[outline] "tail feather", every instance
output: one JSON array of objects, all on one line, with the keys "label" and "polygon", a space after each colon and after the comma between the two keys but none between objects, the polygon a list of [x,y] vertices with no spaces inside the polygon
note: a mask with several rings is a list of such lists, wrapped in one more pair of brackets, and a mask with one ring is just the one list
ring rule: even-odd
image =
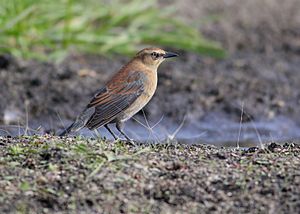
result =
[{"label": "tail feather", "polygon": [[77,117],[74,123],[73,123],[66,129],[60,134],[58,135],[60,136],[64,136],[72,132],[74,132],[78,131],[84,127],[85,127],[87,122],[89,119],[94,113],[95,112],[94,108],[87,108]]},{"label": "tail feather", "polygon": [[70,133],[74,124],[73,122],[71,125],[62,132],[58,135],[60,136],[64,136]]}]

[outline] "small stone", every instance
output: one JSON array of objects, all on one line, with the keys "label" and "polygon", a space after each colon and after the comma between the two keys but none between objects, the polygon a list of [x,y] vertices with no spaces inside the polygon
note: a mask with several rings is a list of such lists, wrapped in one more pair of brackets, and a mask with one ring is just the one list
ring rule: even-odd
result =
[{"label": "small stone", "polygon": [[81,77],[96,77],[97,75],[97,74],[94,70],[86,69],[81,69],[78,71],[78,75]]}]

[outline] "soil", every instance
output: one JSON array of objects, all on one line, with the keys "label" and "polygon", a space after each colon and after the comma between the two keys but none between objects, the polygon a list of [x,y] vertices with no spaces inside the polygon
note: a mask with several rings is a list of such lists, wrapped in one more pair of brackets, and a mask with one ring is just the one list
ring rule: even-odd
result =
[{"label": "soil", "polygon": [[[156,120],[162,116],[169,118],[176,122],[182,121],[185,116],[188,122],[205,120],[206,115],[214,114],[239,123],[242,107],[245,115],[242,122],[270,120],[282,115],[298,123],[300,122],[300,111],[298,107],[300,103],[300,92],[297,88],[300,81],[300,56],[293,53],[276,53],[271,55],[261,54],[241,53],[223,60],[217,60],[203,57],[188,53],[182,53],[180,58],[165,63],[159,69],[159,80],[157,92],[152,100],[145,108],[145,113],[150,120]],[[62,127],[61,121],[71,120],[77,116],[91,98],[97,89],[103,85],[116,70],[129,59],[118,57],[109,59],[101,56],[72,55],[63,62],[57,65],[49,62],[23,61],[6,56],[2,56],[0,75],[1,98],[0,109],[0,118],[3,124],[16,124],[25,125],[27,119],[32,128],[37,128],[37,126],[48,127],[48,131],[55,131]]]},{"label": "soil", "polygon": [[300,207],[300,149],[299,145],[291,143],[282,146],[274,143],[267,145],[265,149],[251,148],[244,150],[219,148],[205,145],[196,145],[190,146],[176,143],[148,144],[137,146],[132,146],[123,142],[107,142],[93,139],[65,138],[61,139],[47,135],[41,136],[10,138],[0,137],[0,213],[7,213],[101,213],[169,213],[173,212],[198,213],[300,213]]}]

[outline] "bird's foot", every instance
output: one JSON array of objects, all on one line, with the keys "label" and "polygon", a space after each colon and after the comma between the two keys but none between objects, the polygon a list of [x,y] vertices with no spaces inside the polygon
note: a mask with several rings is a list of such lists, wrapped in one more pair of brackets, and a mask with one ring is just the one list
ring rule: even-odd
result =
[{"label": "bird's foot", "polygon": [[118,138],[115,138],[114,141],[115,142],[117,143],[122,142],[122,139]]},{"label": "bird's foot", "polygon": [[127,139],[126,142],[127,143],[133,146],[136,146],[136,143],[131,139]]},{"label": "bird's foot", "polygon": [[135,142],[131,139],[122,139],[119,138],[115,139],[115,142],[117,143],[121,142],[122,143],[128,144],[134,146],[136,146]]},{"label": "bird's foot", "polygon": [[136,143],[131,139],[127,139],[121,140],[120,138],[119,142],[122,142],[128,145],[135,146],[136,146]]}]

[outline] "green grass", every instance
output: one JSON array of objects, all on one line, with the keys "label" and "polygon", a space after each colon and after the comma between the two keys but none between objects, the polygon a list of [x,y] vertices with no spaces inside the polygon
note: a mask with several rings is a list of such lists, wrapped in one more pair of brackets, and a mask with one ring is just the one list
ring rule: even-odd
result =
[{"label": "green grass", "polygon": [[225,53],[219,44],[204,38],[197,29],[185,24],[176,17],[176,10],[171,6],[160,8],[156,0],[150,0],[146,1],[140,0],[128,1],[116,0],[112,1],[98,0],[9,0],[0,0],[0,53],[9,53],[21,58],[54,59],[61,59],[68,53],[73,50],[86,53],[130,55],[146,45],[160,46],[165,47],[165,46],[217,57],[224,57]]}]

